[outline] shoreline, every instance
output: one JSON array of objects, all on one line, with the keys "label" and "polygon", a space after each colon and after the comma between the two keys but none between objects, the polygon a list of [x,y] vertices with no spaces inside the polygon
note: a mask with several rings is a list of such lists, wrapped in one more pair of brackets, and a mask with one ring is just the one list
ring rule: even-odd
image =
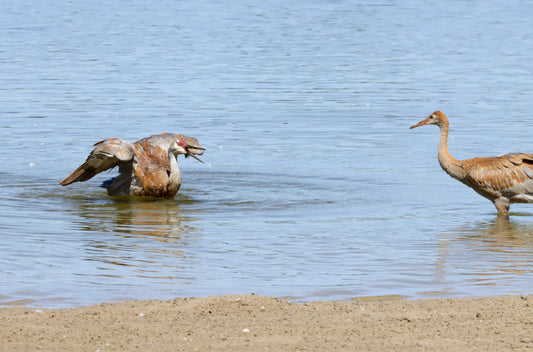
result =
[{"label": "shoreline", "polygon": [[0,307],[0,351],[50,350],[83,351],[288,351],[463,351],[531,351],[533,347],[533,295],[405,300],[395,296],[355,298],[349,301],[322,301],[295,303],[286,300],[251,294],[163,300],[131,301],[101,304],[76,308],[48,309],[17,307]]}]

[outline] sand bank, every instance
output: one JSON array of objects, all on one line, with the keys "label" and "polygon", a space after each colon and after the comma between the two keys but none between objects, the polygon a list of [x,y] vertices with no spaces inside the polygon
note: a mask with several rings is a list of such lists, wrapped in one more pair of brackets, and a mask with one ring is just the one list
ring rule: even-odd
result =
[{"label": "sand bank", "polygon": [[5,351],[193,351],[468,351],[533,351],[533,296],[511,296],[479,298],[404,300],[385,298],[361,298],[350,301],[294,303],[279,299],[254,295],[232,295],[162,301],[155,300],[108,303],[78,308],[53,310],[17,307],[0,308],[0,350]]}]

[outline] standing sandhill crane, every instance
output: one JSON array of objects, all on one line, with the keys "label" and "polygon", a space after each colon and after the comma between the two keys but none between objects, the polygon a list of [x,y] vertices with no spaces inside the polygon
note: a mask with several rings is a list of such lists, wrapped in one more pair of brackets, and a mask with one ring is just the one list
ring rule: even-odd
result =
[{"label": "standing sandhill crane", "polygon": [[452,177],[472,188],[482,196],[492,201],[498,211],[499,215],[508,216],[510,203],[533,203],[533,154],[513,153],[495,157],[481,157],[464,160],[455,160],[448,151],[447,142],[449,127],[449,123],[445,114],[437,110],[425,119],[410,127],[410,129],[425,125],[437,125],[440,129],[440,139],[438,149],[438,159],[442,169]]},{"label": "standing sandhill crane", "polygon": [[103,183],[102,187],[106,188],[109,194],[115,196],[142,196],[160,198],[173,198],[181,186],[181,176],[177,160],[178,155],[182,154],[186,157],[190,156],[202,162],[196,155],[202,155],[204,150],[197,139],[179,134],[165,133],[144,138],[134,143],[116,138],[111,138],[103,140],[97,143],[85,162],[59,184],[64,186],[74,183],[88,180],[99,173],[117,166],[119,167],[119,175]]}]

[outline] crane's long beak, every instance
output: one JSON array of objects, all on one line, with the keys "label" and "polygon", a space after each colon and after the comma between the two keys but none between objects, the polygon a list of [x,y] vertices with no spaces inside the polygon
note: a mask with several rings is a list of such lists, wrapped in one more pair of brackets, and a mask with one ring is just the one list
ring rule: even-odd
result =
[{"label": "crane's long beak", "polygon": [[417,127],[422,126],[427,124],[429,120],[429,118],[427,118],[414,125],[409,128],[412,129]]},{"label": "crane's long beak", "polygon": [[189,145],[187,145],[185,149],[186,149],[187,154],[184,156],[189,157],[189,156],[201,162],[201,163],[205,163],[195,155],[189,152],[189,149],[205,150],[205,148],[198,147]]}]

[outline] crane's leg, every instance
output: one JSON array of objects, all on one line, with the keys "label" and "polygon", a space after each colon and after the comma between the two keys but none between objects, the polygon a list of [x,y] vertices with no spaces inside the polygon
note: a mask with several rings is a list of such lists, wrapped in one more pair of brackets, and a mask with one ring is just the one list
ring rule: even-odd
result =
[{"label": "crane's leg", "polygon": [[504,198],[498,198],[493,201],[493,203],[497,209],[498,211],[498,216],[502,216],[507,217],[509,216],[509,211],[510,203],[508,199]]}]

